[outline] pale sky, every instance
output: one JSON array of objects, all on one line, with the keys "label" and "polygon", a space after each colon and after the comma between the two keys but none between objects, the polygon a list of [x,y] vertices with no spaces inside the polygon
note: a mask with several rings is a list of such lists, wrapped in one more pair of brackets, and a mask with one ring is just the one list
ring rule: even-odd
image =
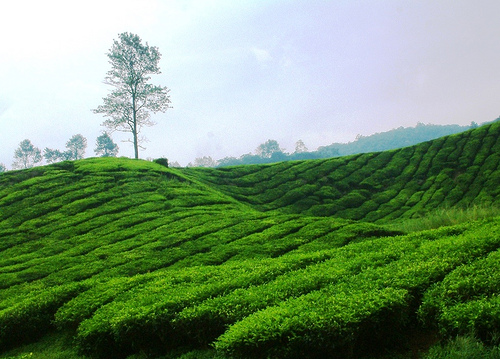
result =
[{"label": "pale sky", "polygon": [[[94,156],[95,140],[105,128],[100,126],[104,118],[91,112],[112,89],[102,82],[110,67],[106,54],[120,32],[132,32],[160,50],[162,74],[153,77],[151,83],[169,87],[173,109],[152,116],[157,126],[144,129],[143,134],[150,140],[140,158],[166,157],[183,165],[203,155],[217,159],[253,152],[258,145],[269,139],[277,140],[286,151],[293,152],[295,142],[301,138],[310,150],[336,142],[350,142],[359,134],[365,135],[423,123],[468,125],[473,121],[480,123],[496,119],[500,114],[500,0],[323,0],[240,0],[82,0],[0,0],[0,107],[1,145],[0,162],[11,168],[14,152],[22,140],[29,139],[42,150],[46,147],[63,150],[68,138],[80,133],[88,139],[87,157]],[[133,145],[122,142],[129,134],[113,133],[113,138],[120,147],[119,155],[133,157]]]}]

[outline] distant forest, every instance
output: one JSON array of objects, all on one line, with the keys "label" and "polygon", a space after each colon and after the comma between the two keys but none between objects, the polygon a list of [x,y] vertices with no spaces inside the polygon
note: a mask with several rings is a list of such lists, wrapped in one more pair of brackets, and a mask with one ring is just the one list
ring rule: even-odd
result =
[{"label": "distant forest", "polygon": [[288,153],[281,149],[277,141],[273,140],[269,140],[265,143],[261,144],[253,153],[244,154],[238,158],[234,157],[226,157],[217,161],[209,157],[201,157],[196,159],[193,163],[189,163],[187,167],[221,167],[248,164],[261,164],[292,160],[318,159],[335,157],[363,153],[376,152],[405,147],[441,137],[461,132],[500,120],[500,117],[495,120],[490,122],[486,122],[479,125],[474,121],[469,126],[451,125],[443,125],[425,124],[420,122],[414,127],[401,127],[385,132],[378,133],[368,136],[358,135],[354,141],[346,143],[333,143],[330,145],[320,147],[315,151],[309,151],[304,143],[300,139],[297,143],[294,153]]}]

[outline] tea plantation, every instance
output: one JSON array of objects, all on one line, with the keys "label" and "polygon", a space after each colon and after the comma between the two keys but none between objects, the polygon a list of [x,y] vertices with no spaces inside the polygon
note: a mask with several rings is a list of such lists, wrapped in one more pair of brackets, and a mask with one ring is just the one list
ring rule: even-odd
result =
[{"label": "tea plantation", "polygon": [[[424,347],[458,336],[472,336],[488,347],[500,345],[500,217],[495,209],[500,205],[500,123],[493,124],[403,149],[322,160],[292,161],[268,165],[240,166],[215,169],[195,168],[170,169],[152,162],[112,158],[89,159],[0,174],[0,358],[334,358],[415,357],[415,338],[426,338]],[[467,211],[476,208],[490,208],[489,215],[462,221],[457,225],[414,231],[405,230],[404,224],[432,214],[438,209]]]}]

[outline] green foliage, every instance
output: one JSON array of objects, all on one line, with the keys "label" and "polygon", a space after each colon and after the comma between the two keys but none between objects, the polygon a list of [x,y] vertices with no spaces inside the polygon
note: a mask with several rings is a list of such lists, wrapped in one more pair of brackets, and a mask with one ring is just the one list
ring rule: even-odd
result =
[{"label": "green foliage", "polygon": [[60,332],[56,333],[50,333],[46,335],[41,339],[33,343],[18,347],[0,355],[0,358],[5,359],[85,359],[84,357],[78,354],[77,349],[73,344],[72,336],[71,332]]},{"label": "green foliage", "polygon": [[459,334],[473,334],[487,342],[498,342],[498,337],[500,325],[500,302],[498,296],[500,289],[500,270],[498,265],[500,258],[500,252],[496,251],[491,253],[485,258],[460,267],[445,277],[443,281],[437,284],[426,294],[419,312],[421,319],[429,325],[437,325],[443,334],[449,337]]},{"label": "green foliage", "polygon": [[354,351],[359,353],[366,349],[356,339],[363,332],[372,336],[368,341],[382,345],[396,336],[400,328],[396,325],[387,324],[403,323],[406,291],[389,288],[371,291],[360,288],[354,291],[350,288],[342,289],[338,288],[333,290],[318,291],[295,299],[291,299],[276,307],[271,307],[248,317],[234,325],[216,341],[215,348],[239,357],[246,356],[284,358],[310,356],[312,352],[314,357],[336,357],[352,355]]},{"label": "green foliage", "polygon": [[[81,353],[100,358],[195,357],[352,358],[405,346],[408,332],[427,330],[437,331],[442,339],[469,334],[487,344],[498,345],[500,276],[498,268],[500,241],[498,209],[499,147],[499,123],[410,148],[324,160],[292,161],[268,165],[210,168],[172,169],[153,162],[108,157],[57,163],[49,166],[3,173],[0,178],[0,352],[13,357],[45,352],[32,341],[43,342],[49,333],[69,333]],[[78,357],[74,350],[66,357]]]},{"label": "green foliage", "polygon": [[[331,216],[353,219],[385,222],[426,214],[431,208],[457,206],[463,208],[482,203],[493,204],[498,202],[500,190],[493,184],[498,177],[500,139],[493,135],[499,131],[499,123],[469,131],[412,147],[379,153],[358,155],[324,160],[294,161],[262,166],[246,166],[246,170],[241,172],[236,168],[221,168],[202,172],[196,169],[182,170],[188,175],[201,180],[223,192],[262,211],[279,210],[288,213],[301,213],[310,215]],[[479,158],[475,158],[479,154],[484,154]]]}]

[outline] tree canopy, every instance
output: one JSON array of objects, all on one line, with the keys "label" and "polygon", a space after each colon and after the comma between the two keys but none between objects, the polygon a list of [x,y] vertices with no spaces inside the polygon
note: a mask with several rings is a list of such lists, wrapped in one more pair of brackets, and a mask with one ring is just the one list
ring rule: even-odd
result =
[{"label": "tree canopy", "polygon": [[101,136],[97,137],[96,143],[96,147],[94,150],[95,154],[101,157],[116,157],[118,153],[119,149],[117,144],[113,142],[112,138],[111,138],[107,132],[103,132]]},{"label": "tree canopy", "polygon": [[13,169],[21,169],[32,168],[36,164],[42,161],[42,157],[41,150],[33,145],[29,139],[26,139],[21,142],[19,146],[16,150],[14,156],[14,161],[12,165]]},{"label": "tree canopy", "polygon": [[67,159],[72,160],[84,159],[85,152],[87,145],[87,139],[80,134],[78,134],[71,137],[66,144],[67,152],[66,150],[67,155]]},{"label": "tree canopy", "polygon": [[48,163],[53,163],[66,160],[76,160],[84,158],[85,152],[87,145],[87,139],[83,136],[80,133],[71,137],[66,143],[66,148],[67,150],[63,152],[57,149],[53,149],[47,148],[44,149],[44,157]]},{"label": "tree canopy", "polygon": [[112,68],[107,73],[105,83],[114,87],[114,90],[103,99],[104,104],[93,110],[94,112],[109,117],[101,124],[113,131],[131,132],[132,136],[132,142],[134,146],[135,158],[139,157],[138,152],[140,144],[145,138],[139,137],[142,127],[154,125],[150,113],[165,112],[170,106],[169,88],[147,83],[151,78],[150,74],[160,74],[161,72],[158,64],[161,57],[157,47],[142,44],[140,36],[125,32],[118,35],[119,39],[115,40],[107,55]]},{"label": "tree canopy", "polygon": [[283,152],[283,151],[280,147],[279,143],[275,140],[267,140],[266,142],[258,146],[255,152],[259,156],[263,157],[264,158],[271,158],[274,153],[279,153]]}]

